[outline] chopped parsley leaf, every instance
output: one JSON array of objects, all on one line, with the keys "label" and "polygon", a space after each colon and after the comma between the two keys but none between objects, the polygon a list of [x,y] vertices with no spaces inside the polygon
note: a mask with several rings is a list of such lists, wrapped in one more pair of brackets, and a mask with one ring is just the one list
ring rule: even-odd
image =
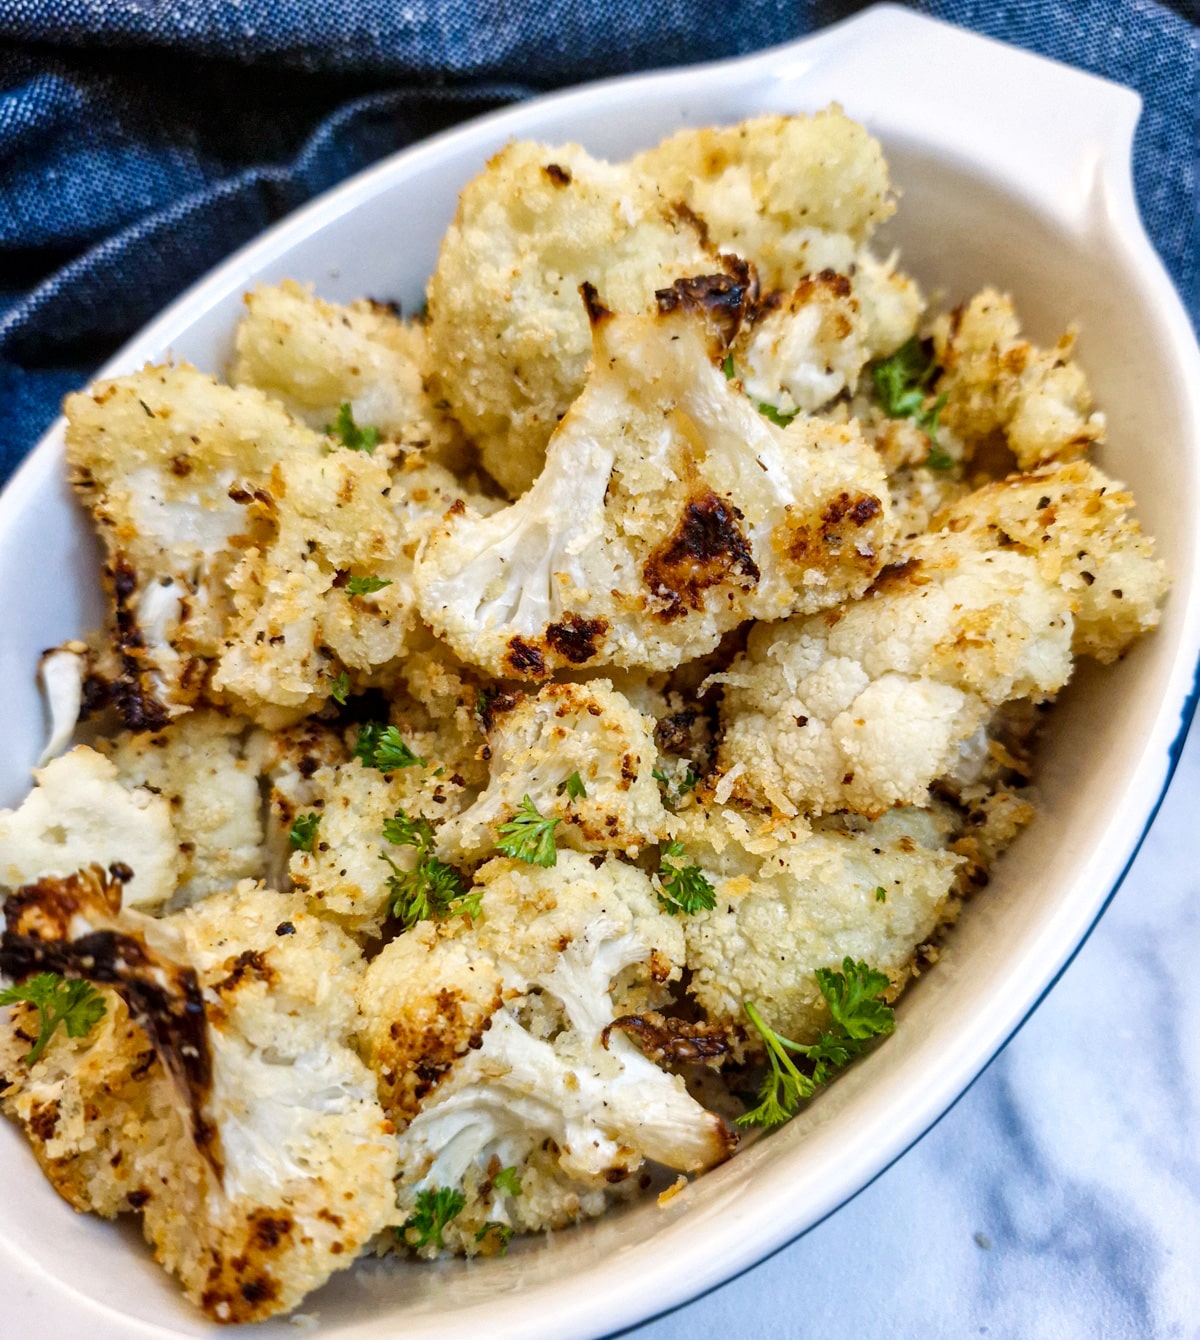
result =
[{"label": "chopped parsley leaf", "polygon": [[412,846],[419,852],[419,859],[411,870],[401,870],[386,853],[379,853],[393,870],[387,880],[391,897],[391,912],[408,929],[421,920],[442,919],[458,915],[479,916],[482,904],[482,889],[467,890],[460,872],[433,856],[434,836],[431,824],[421,816],[410,817],[402,808],[383,824],[383,836],[391,845]]},{"label": "chopped parsley leaf", "polygon": [[377,722],[367,722],[360,727],[353,753],[364,766],[377,768],[385,773],[413,766],[426,766],[426,760],[412,751],[403,740],[395,726],[385,726]]},{"label": "chopped parsley leaf", "polygon": [[25,1002],[37,1007],[40,1024],[39,1035],[31,1050],[23,1059],[31,1066],[41,1057],[59,1024],[64,1024],[68,1037],[77,1038],[85,1037],[106,1013],[106,1002],[90,983],[76,979],[68,979],[54,972],[39,973],[23,983],[12,986],[0,993],[0,1006]]},{"label": "chopped parsley leaf", "polygon": [[525,794],[519,809],[512,819],[497,826],[496,831],[500,840],[495,845],[502,854],[542,867],[553,867],[557,860],[554,831],[561,820],[557,818],[543,818],[529,796]]},{"label": "chopped parsley leaf", "polygon": [[663,892],[658,894],[658,902],[671,914],[692,914],[715,907],[715,890],[699,866],[679,864],[686,856],[683,844],[672,841],[663,847],[660,860],[659,876]]},{"label": "chopped parsley leaf", "polygon": [[422,1190],[418,1195],[414,1211],[396,1231],[399,1238],[415,1250],[431,1245],[444,1250],[443,1232],[450,1222],[466,1207],[466,1197],[461,1191],[449,1188]]},{"label": "chopped parsley leaf", "polygon": [[354,419],[351,404],[344,401],[340,406],[334,425],[327,425],[325,430],[327,434],[340,437],[342,445],[352,450],[372,452],[379,441],[379,430],[374,427],[358,428]]},{"label": "chopped parsley leaf", "polygon": [[586,798],[586,789],[578,770],[564,781],[558,784],[557,792],[560,796],[565,792],[569,800],[574,800]]},{"label": "chopped parsley leaf", "polygon": [[757,411],[775,425],[784,428],[790,425],[799,413],[799,409],[788,412],[781,411],[771,404],[764,402],[757,405]]},{"label": "chopped parsley leaf", "polygon": [[315,813],[299,814],[293,822],[289,835],[289,844],[292,849],[312,853],[321,817]]},{"label": "chopped parsley leaf", "polygon": [[516,1197],[522,1194],[518,1171],[514,1165],[504,1168],[491,1179],[492,1185],[494,1189]]},{"label": "chopped parsley leaf", "polygon": [[349,596],[362,596],[372,594],[379,591],[392,584],[392,579],[385,579],[372,575],[350,576],[346,582],[345,589]]},{"label": "chopped parsley leaf", "polygon": [[881,903],[886,902],[887,898],[886,890],[881,885],[875,889],[875,900]]},{"label": "chopped parsley leaf", "polygon": [[927,386],[937,370],[937,364],[915,335],[888,358],[873,365],[872,374],[878,400],[886,415],[895,418],[910,418],[930,439],[930,450],[924,464],[930,468],[942,470],[953,468],[955,461],[939,444],[937,438],[938,417],[948,397],[941,395],[930,408],[926,409]]},{"label": "chopped parsley leaf", "polygon": [[[780,1125],[794,1116],[801,1102],[809,1097],[836,1072],[860,1054],[870,1038],[891,1033],[894,1027],[894,1011],[880,998],[890,984],[886,975],[846,956],[841,972],[819,968],[815,974],[819,987],[829,1007],[833,1022],[812,1045],[799,1044],[778,1034],[767,1025],[752,1001],[743,1002],[747,1015],[766,1045],[769,1068],[759,1091],[760,1104],[737,1120],[739,1126],[757,1125],[769,1128]],[[810,1069],[802,1072],[792,1059],[793,1054],[805,1059]]]},{"label": "chopped parsley leaf", "polygon": [[330,695],[337,704],[345,706],[349,690],[349,675],[344,669],[333,680]]},{"label": "chopped parsley leaf", "polygon": [[498,1244],[498,1255],[506,1256],[509,1243],[515,1231],[511,1226],[495,1221],[487,1221],[477,1232],[475,1236],[475,1242],[482,1243],[489,1238]]}]

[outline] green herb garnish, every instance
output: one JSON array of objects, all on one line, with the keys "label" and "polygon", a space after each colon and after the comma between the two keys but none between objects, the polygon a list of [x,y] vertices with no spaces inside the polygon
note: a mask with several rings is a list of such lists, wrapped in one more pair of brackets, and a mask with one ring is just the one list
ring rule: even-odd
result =
[{"label": "green herb garnish", "polygon": [[0,1006],[25,1002],[37,1007],[40,1024],[39,1036],[24,1061],[31,1066],[41,1057],[58,1026],[64,1024],[68,1037],[77,1038],[85,1037],[106,1013],[106,1002],[90,983],[77,979],[67,979],[55,972],[37,974],[25,982],[8,988],[0,993]]},{"label": "green herb garnish", "polygon": [[402,808],[383,824],[383,837],[393,845],[415,847],[418,852],[418,861],[411,871],[401,870],[386,853],[379,853],[393,870],[387,881],[391,897],[391,912],[408,930],[420,920],[441,919],[457,915],[479,916],[482,903],[482,889],[467,890],[460,872],[433,856],[434,836],[431,824],[422,817],[410,817]]},{"label": "green herb garnish", "polygon": [[522,1191],[517,1168],[513,1165],[504,1168],[491,1179],[492,1185],[494,1189],[516,1197],[521,1195]]},{"label": "green herb garnish", "polygon": [[553,867],[556,863],[554,829],[561,822],[559,818],[543,818],[529,796],[525,795],[519,809],[512,819],[497,826],[496,831],[500,840],[495,845],[502,854],[542,867]]},{"label": "green herb garnish", "polygon": [[399,1238],[415,1250],[431,1245],[444,1250],[443,1233],[446,1227],[465,1208],[466,1198],[461,1191],[448,1188],[438,1188],[419,1192],[413,1213],[396,1231]]},{"label": "green herb garnish", "polygon": [[[824,968],[816,970],[817,983],[829,1007],[833,1022],[812,1045],[803,1045],[781,1036],[766,1024],[753,1002],[743,1002],[746,1013],[765,1043],[770,1067],[759,1090],[760,1105],[738,1119],[738,1126],[776,1127],[794,1116],[801,1102],[863,1051],[868,1039],[893,1032],[895,1012],[880,998],[890,984],[886,975],[846,956],[840,972]],[[801,1071],[792,1059],[793,1054],[807,1060],[809,1072]]]},{"label": "green herb garnish", "polygon": [[663,891],[658,896],[658,902],[671,914],[692,914],[715,907],[715,890],[699,866],[681,864],[686,855],[683,845],[678,842],[672,842],[663,847],[660,859],[659,876]]},{"label": "green herb garnish", "polygon": [[343,670],[332,681],[330,696],[340,705],[345,705],[349,690],[349,677],[347,672]]},{"label": "green herb garnish", "polygon": [[392,584],[392,579],[385,579],[372,575],[350,576],[346,582],[345,589],[349,596],[362,596],[372,594]]},{"label": "green herb garnish", "polygon": [[300,814],[294,820],[289,833],[289,844],[292,849],[312,853],[321,817],[315,813]]},{"label": "green herb garnish", "polygon": [[564,781],[558,784],[557,791],[558,795],[566,794],[568,800],[576,800],[586,798],[586,789],[578,770]]},{"label": "green herb garnish", "polygon": [[878,399],[886,415],[895,418],[910,418],[930,438],[930,451],[924,463],[928,467],[941,470],[953,468],[955,460],[942,449],[937,439],[938,417],[948,398],[943,393],[929,409],[925,407],[927,387],[937,370],[937,363],[914,335],[892,355],[872,366],[872,375]]},{"label": "green herb garnish", "polygon": [[340,437],[342,445],[352,450],[372,452],[379,441],[379,430],[374,427],[359,428],[355,422],[350,402],[343,402],[340,406],[334,425],[327,425],[325,430],[327,434]]},{"label": "green herb garnish", "polygon": [[396,726],[385,726],[377,722],[367,722],[360,727],[353,753],[366,767],[374,767],[384,772],[390,772],[412,766],[426,766],[426,760],[412,751],[403,740]]}]

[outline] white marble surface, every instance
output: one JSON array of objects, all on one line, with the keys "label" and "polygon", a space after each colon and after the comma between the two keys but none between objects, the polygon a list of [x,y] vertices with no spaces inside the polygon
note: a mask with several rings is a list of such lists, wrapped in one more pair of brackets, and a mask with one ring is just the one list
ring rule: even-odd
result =
[{"label": "white marble surface", "polygon": [[1164,805],[1130,873],[1089,940],[1024,1028],[937,1126],[853,1201],[767,1262],[685,1308],[626,1334],[639,1340],[686,1340],[703,1334],[739,1340],[792,1340],[796,1337],[946,1338],[986,1336],[993,1340],[1193,1340],[1200,1335],[1200,1009],[1194,1000],[1200,939],[1200,725],[1193,731]]}]

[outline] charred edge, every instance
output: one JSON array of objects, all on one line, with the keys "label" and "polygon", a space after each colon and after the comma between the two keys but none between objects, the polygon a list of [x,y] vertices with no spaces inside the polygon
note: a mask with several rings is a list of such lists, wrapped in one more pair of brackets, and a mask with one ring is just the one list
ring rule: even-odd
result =
[{"label": "charred edge", "polygon": [[478,718],[485,733],[491,731],[496,720],[502,715],[513,709],[525,697],[523,693],[496,687],[489,687],[481,690]]},{"label": "charred edge", "polygon": [[19,981],[44,970],[113,987],[121,995],[134,1019],[142,1026],[180,1093],[186,1098],[191,1112],[193,1140],[219,1178],[222,1172],[216,1134],[202,1113],[213,1082],[205,1006],[196,974],[148,947],[139,935],[107,929],[94,930],[71,940],[69,927],[76,914],[94,921],[116,914],[120,907],[120,880],[109,880],[98,865],[64,879],[47,878],[16,890],[5,906],[6,929],[0,941],[0,971]]},{"label": "charred edge", "polygon": [[689,756],[694,746],[692,736],[692,730],[699,714],[696,708],[688,707],[667,716],[657,721],[655,727],[656,743],[660,752],[677,756]]},{"label": "charred edge", "polygon": [[907,584],[922,567],[921,559],[914,557],[910,557],[900,562],[888,565],[882,568],[866,592],[867,596],[878,595],[890,589]]},{"label": "charred edge", "polygon": [[722,273],[676,279],[670,288],[657,290],[655,295],[659,313],[665,315],[677,311],[703,314],[717,331],[726,347],[734,340],[745,316],[748,305],[749,284],[729,274]]},{"label": "charred edge", "polygon": [[113,696],[113,686],[105,677],[92,669],[85,673],[82,685],[82,694],[80,711],[78,720],[82,723],[108,706]]},{"label": "charred edge", "polygon": [[740,579],[743,590],[749,590],[759,581],[760,573],[750,547],[737,523],[742,516],[736,507],[728,506],[711,492],[688,502],[680,524],[670,539],[651,554],[644,565],[643,576],[650,591],[667,605],[658,615],[666,622],[687,614],[687,608],[700,610],[703,591],[732,578]]},{"label": "charred edge", "polygon": [[228,975],[213,987],[217,993],[227,993],[236,990],[243,980],[250,979],[268,982],[272,980],[275,974],[267,963],[263,951],[247,950],[237,956]]},{"label": "charred edge", "polygon": [[710,245],[710,235],[707,222],[693,211],[685,201],[675,201],[669,207],[669,212],[672,217],[685,227],[693,229],[701,246],[707,249]]},{"label": "charred edge", "polygon": [[599,298],[597,289],[589,282],[586,281],[580,285],[579,291],[583,299],[590,324],[593,328],[597,328],[612,317],[613,313],[603,305]]},{"label": "charred edge", "polygon": [[857,527],[863,526],[882,513],[881,501],[873,495],[861,495],[855,499],[843,492],[827,506],[822,514],[823,532],[828,532],[834,528],[839,527],[847,520]]},{"label": "charred edge", "polygon": [[666,1017],[654,1010],[644,1014],[618,1017],[605,1027],[601,1036],[603,1046],[607,1049],[613,1028],[625,1032],[648,1058],[658,1062],[686,1063],[710,1060],[727,1054],[732,1048],[730,1037],[719,1026],[705,1021],[690,1021]]},{"label": "charred edge", "polygon": [[830,268],[825,268],[815,276],[806,276],[800,282],[797,292],[805,297],[810,296],[819,287],[827,288],[836,298],[850,298],[852,291],[848,277]]},{"label": "charred edge", "polygon": [[117,558],[110,571],[114,599],[115,643],[121,666],[121,675],[110,687],[111,699],[127,729],[136,732],[160,730],[169,723],[170,717],[165,708],[144,685],[144,642],[130,603],[137,588],[137,573],[124,558]]},{"label": "charred edge", "polygon": [[567,613],[561,622],[548,625],[545,631],[545,638],[550,647],[566,660],[575,665],[583,664],[594,657],[598,651],[597,643],[607,633],[608,625],[604,619],[587,620],[573,613]]},{"label": "charred edge", "polygon": [[538,678],[547,674],[543,654],[537,647],[518,636],[514,636],[509,641],[505,661],[517,676],[529,678]]},{"label": "charred edge", "polygon": [[550,163],[543,166],[542,170],[546,177],[557,187],[566,187],[572,183],[572,175],[570,171],[555,163]]}]

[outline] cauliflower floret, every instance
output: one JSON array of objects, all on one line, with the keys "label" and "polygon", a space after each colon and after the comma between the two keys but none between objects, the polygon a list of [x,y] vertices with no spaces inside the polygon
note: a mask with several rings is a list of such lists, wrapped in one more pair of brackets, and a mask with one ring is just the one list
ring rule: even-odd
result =
[{"label": "cauliflower floret", "polygon": [[804,276],[789,295],[775,295],[759,304],[757,319],[742,327],[733,347],[734,366],[743,389],[756,405],[769,405],[783,415],[812,414],[844,391],[855,392],[865,363],[893,352],[913,334],[923,304],[917,285],[894,269],[895,258],[884,264],[864,252],[858,256],[849,276],[830,269]]},{"label": "cauliflower floret", "polygon": [[[958,907],[951,894],[960,857],[944,850],[947,832],[934,813],[900,808],[856,829],[835,827],[813,832],[802,822],[757,833],[737,812],[690,808],[681,818],[681,836],[690,860],[703,868],[716,892],[715,908],[683,918],[691,991],[712,1021],[731,1029],[745,1024],[743,1002],[753,1001],[773,1028],[797,1041],[810,1041],[829,1019],[815,975],[817,968],[837,968],[847,955],[887,974],[897,994],[910,973],[914,952]],[[747,1029],[752,1047],[758,1035]]]},{"label": "cauliflower floret", "polygon": [[[644,988],[677,975],[683,951],[683,931],[658,908],[649,877],[610,858],[598,866],[580,854],[564,849],[551,870],[497,858],[478,871],[482,911],[478,919],[421,924],[386,947],[370,964],[360,994],[364,1053],[378,1073],[385,1109],[408,1127],[401,1136],[400,1216],[408,1214],[422,1189],[463,1187],[470,1201],[445,1235],[447,1247],[477,1252],[476,1233],[488,1220],[522,1230],[561,1225],[578,1215],[600,1213],[607,1185],[623,1180],[647,1159],[686,1171],[700,1170],[728,1155],[732,1140],[721,1121],[689,1097],[681,1079],[657,1068],[618,1031],[601,1036],[623,1006],[616,978],[632,990],[631,969]],[[517,1167],[529,1197],[505,1198],[495,1195],[489,1179],[502,1167]]]},{"label": "cauliflower floret", "polygon": [[722,710],[725,732],[717,759],[724,776],[715,789],[720,803],[733,793],[770,803],[786,814],[850,809],[877,815],[893,804],[924,804],[929,782],[952,767],[961,742],[974,735],[996,704],[1018,697],[1044,698],[1059,689],[1070,676],[1072,619],[1064,591],[1040,574],[1035,558],[999,547],[981,550],[949,531],[918,538],[904,563],[885,571],[867,596],[827,616],[757,627],[730,671],[713,679],[727,686]]},{"label": "cauliflower floret", "polygon": [[434,775],[445,768],[431,755],[425,763],[386,774],[357,760],[320,768],[311,776],[309,805],[320,821],[311,851],[295,850],[288,869],[295,888],[308,895],[311,908],[333,916],[346,928],[360,935],[378,935],[393,898],[388,881],[394,869],[410,870],[419,858],[414,847],[390,845],[383,837],[384,822],[402,810],[411,818],[422,817],[436,824],[454,815],[464,802],[464,788],[449,777]]},{"label": "cauliflower floret", "polygon": [[[37,1064],[26,1066],[22,1006],[0,1024],[3,1109],[22,1124],[54,1185],[75,1208],[105,1215],[138,1211],[157,1260],[180,1278],[187,1296],[215,1322],[245,1322],[287,1311],[337,1270],[350,1265],[361,1248],[394,1218],[396,1143],[376,1098],[374,1078],[348,1044],[357,1017],[352,991],[363,965],[357,946],[333,925],[296,911],[292,898],[246,883],[152,926],[172,947],[173,958],[150,947],[125,912],[115,915],[100,870],[29,892],[4,942],[4,968],[24,973],[44,964],[107,983],[105,1018],[84,1038],[55,1037]],[[64,898],[108,928],[79,939],[81,914],[52,925]]]},{"label": "cauliflower floret", "polygon": [[1108,664],[1120,657],[1137,637],[1157,626],[1168,582],[1162,562],[1153,558],[1153,542],[1129,514],[1135,499],[1122,485],[1088,462],[1077,461],[999,480],[952,505],[936,518],[935,525],[983,546],[1016,543],[1036,560],[1042,576],[1064,590],[1074,615],[1073,651]]},{"label": "cauliflower floret", "polygon": [[112,742],[100,742],[97,747],[115,764],[120,781],[137,795],[143,788],[160,796],[168,804],[181,863],[173,904],[182,906],[245,879],[263,876],[266,862],[258,768],[246,758],[245,743],[246,722],[208,710],[197,710],[155,734],[125,733]]},{"label": "cauliflower floret", "polygon": [[393,456],[397,446],[405,450],[421,449],[430,458],[457,469],[467,460],[467,445],[457,424],[436,406],[425,385],[424,370],[430,362],[424,326],[400,321],[386,306],[365,299],[345,306],[326,302],[292,280],[276,286],[262,286],[245,296],[247,311],[236,332],[236,357],[230,374],[233,384],[257,387],[280,401],[292,414],[320,432],[336,422],[341,404],[349,403],[357,426],[378,428],[383,454]]},{"label": "cauliflower floret", "polygon": [[813,116],[764,115],[729,127],[684,130],[631,160],[629,168],[654,183],[667,199],[683,201],[705,224],[717,250],[730,251],[755,262],[766,288],[790,288],[800,276],[826,269],[844,270],[877,226],[894,212],[886,164],[879,143],[835,104]]},{"label": "cauliflower floret", "polygon": [[154,368],[96,385],[65,400],[67,454],[73,486],[93,514],[108,551],[105,579],[114,601],[113,634],[121,670],[112,695],[129,729],[158,729],[191,706],[203,688],[207,662],[216,653],[229,605],[224,583],[235,556],[229,542],[247,529],[245,511],[230,498],[230,491],[253,490],[278,461],[320,456],[324,439],[297,423],[259,391],[224,387],[187,365]]},{"label": "cauliflower floret", "polygon": [[[315,710],[329,697],[343,668],[356,688],[365,686],[400,659],[418,631],[412,588],[412,558],[424,530],[465,494],[443,468],[413,460],[396,477],[368,454],[337,449],[321,459],[297,459],[280,466],[249,501],[257,523],[256,535],[228,580],[234,607],[211,684],[255,720],[268,727],[284,726]],[[352,583],[372,580],[383,585],[356,593]]]},{"label": "cauliflower floret", "polygon": [[966,305],[938,318],[931,327],[937,361],[944,370],[936,385],[937,393],[947,397],[940,421],[973,448],[990,434],[1001,430],[1022,471],[1054,459],[1079,456],[1095,442],[1104,440],[1104,416],[1091,412],[1091,396],[1084,373],[1071,359],[1077,333],[1069,329],[1051,350],[1042,350],[1020,338],[1020,326],[1010,297],[986,288]]},{"label": "cauliflower floret", "polygon": [[542,476],[518,502],[484,519],[468,511],[449,514],[431,533],[415,569],[421,615],[462,657],[499,675],[539,677],[556,666],[594,664],[668,668],[715,648],[721,634],[748,618],[771,619],[821,609],[866,589],[889,538],[885,482],[876,458],[853,425],[836,426],[809,419],[782,430],[766,420],[710,360],[702,322],[684,306],[656,317],[615,317],[592,304],[597,352],[588,385],[556,431]]},{"label": "cauliflower floret", "polygon": [[0,810],[0,884],[15,889],[47,876],[63,877],[88,864],[125,866],[132,874],[125,882],[125,904],[140,907],[157,906],[172,897],[187,871],[167,799],[142,785],[123,785],[116,765],[88,746],[79,745],[34,773],[36,785],[17,810]]},{"label": "cauliflower floret", "polygon": [[655,292],[677,277],[715,269],[715,256],[703,245],[700,225],[686,212],[672,211],[654,186],[624,168],[594,159],[576,144],[553,148],[528,142],[510,144],[462,191],[456,216],[445,236],[429,289],[429,342],[436,383],[479,448],[483,465],[513,497],[523,494],[541,471],[546,442],[582,386],[591,345],[586,317],[576,295],[582,282],[592,282],[613,311],[640,312],[653,306]]},{"label": "cauliflower floret", "polygon": [[[668,820],[653,773],[656,759],[653,725],[604,679],[585,684],[548,684],[535,695],[504,695],[493,700],[487,710],[491,776],[487,789],[470,807],[440,830],[439,851],[449,860],[470,860],[496,845],[495,825],[511,818],[527,795],[545,819],[558,818],[557,840],[584,851],[615,850],[635,857],[643,846],[663,838]],[[577,774],[584,794],[571,794],[566,782]]]}]

